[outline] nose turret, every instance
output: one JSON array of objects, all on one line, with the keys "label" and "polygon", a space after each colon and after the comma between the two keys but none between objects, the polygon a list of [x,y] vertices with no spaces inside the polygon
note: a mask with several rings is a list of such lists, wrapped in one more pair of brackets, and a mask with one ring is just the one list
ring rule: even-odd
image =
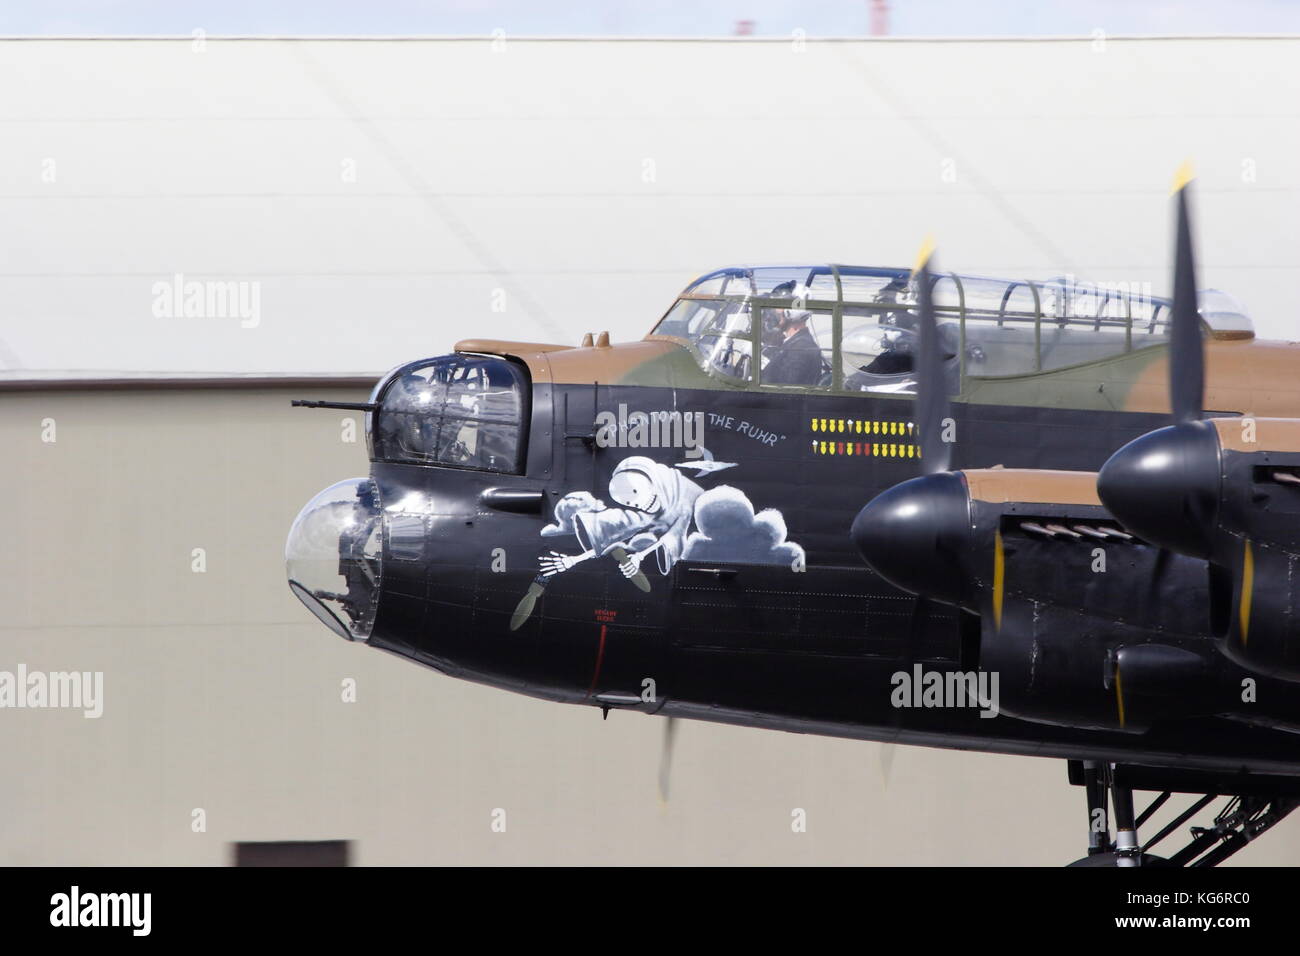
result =
[{"label": "nose turret", "polygon": [[314,615],[339,636],[351,641],[368,639],[374,623],[380,593],[382,542],[381,517],[376,486],[370,478],[353,478],[332,485],[313,497],[298,515],[290,529],[285,548],[286,572],[290,589]]}]

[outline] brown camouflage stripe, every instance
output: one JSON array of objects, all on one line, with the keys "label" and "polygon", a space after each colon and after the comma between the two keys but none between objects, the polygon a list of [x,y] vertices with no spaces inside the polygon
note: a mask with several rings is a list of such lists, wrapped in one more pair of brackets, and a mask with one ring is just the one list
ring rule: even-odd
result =
[{"label": "brown camouflage stripe", "polygon": [[1241,418],[1213,419],[1212,423],[1218,434],[1220,445],[1225,450],[1244,453],[1282,452],[1300,452],[1300,419],[1252,418]]},{"label": "brown camouflage stripe", "polygon": [[1101,506],[1096,493],[1096,473],[1051,470],[991,468],[963,471],[971,499],[994,504],[1019,503],[1035,503],[1092,506]]},{"label": "brown camouflage stripe", "polygon": [[[1162,346],[1123,354],[1098,362],[1057,370],[1003,378],[968,378],[960,402],[1025,407],[1051,407],[1168,414],[1168,351]],[[639,385],[736,391],[746,389],[745,383],[732,383],[704,372],[680,340],[652,335],[645,340],[585,348],[536,343],[518,343],[472,338],[458,343],[455,350],[514,356],[527,364],[538,381],[571,384]],[[1206,390],[1204,406],[1207,410],[1276,417],[1300,416],[1300,343],[1257,341],[1250,339],[1211,339],[1206,341]],[[856,393],[782,388],[783,392],[850,396]]]}]

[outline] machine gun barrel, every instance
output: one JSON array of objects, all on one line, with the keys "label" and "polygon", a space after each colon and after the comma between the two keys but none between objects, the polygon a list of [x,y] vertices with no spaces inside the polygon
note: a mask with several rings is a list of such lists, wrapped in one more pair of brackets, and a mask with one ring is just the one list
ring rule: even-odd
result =
[{"label": "machine gun barrel", "polygon": [[338,402],[315,400],[291,400],[291,406],[295,407],[318,408],[326,408],[372,412],[378,409],[377,403],[367,402]]}]

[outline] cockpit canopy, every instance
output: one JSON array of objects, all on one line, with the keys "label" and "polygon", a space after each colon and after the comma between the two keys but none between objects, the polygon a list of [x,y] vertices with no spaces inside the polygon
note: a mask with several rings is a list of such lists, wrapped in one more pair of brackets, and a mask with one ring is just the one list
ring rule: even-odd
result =
[{"label": "cockpit canopy", "polygon": [[521,365],[500,357],[456,354],[411,363],[395,370],[378,383],[370,400],[376,407],[368,423],[372,460],[446,466],[512,474],[521,470],[525,432],[524,419],[529,390],[526,373]]},{"label": "cockpit canopy", "polygon": [[[689,347],[707,372],[740,383],[877,391],[910,391],[917,346],[916,283],[907,269],[825,265],[728,268],[703,276],[686,289],[651,334],[669,338]],[[943,273],[933,276],[932,295],[939,321],[940,342],[947,358],[959,360],[962,376],[989,378],[1034,374],[1098,361],[1168,342],[1171,300],[1153,296],[1143,283],[1096,285],[1067,276],[1043,281],[1009,280]],[[1200,292],[1200,311],[1209,334],[1226,337],[1252,337],[1252,323],[1239,303],[1217,289]]]}]

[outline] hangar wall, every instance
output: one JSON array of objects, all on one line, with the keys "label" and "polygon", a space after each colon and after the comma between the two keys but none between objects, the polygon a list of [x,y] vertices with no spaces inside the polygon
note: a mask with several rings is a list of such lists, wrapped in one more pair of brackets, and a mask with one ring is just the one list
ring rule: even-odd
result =
[{"label": "hangar wall", "polygon": [[[182,38],[170,40],[0,40],[0,183],[0,369],[262,372],[377,372],[419,354],[437,354],[469,327],[503,337],[576,342],[584,331],[610,329],[617,341],[641,336],[694,275],[741,260],[909,264],[924,234],[936,235],[944,265],[954,271],[1035,277],[1064,274],[1167,288],[1171,224],[1166,192],[1174,170],[1188,156],[1196,162],[1204,284],[1237,293],[1269,337],[1296,337],[1300,126],[1300,38],[879,41],[805,40],[235,40]],[[256,323],[229,315],[189,319],[158,308],[155,287],[175,278],[246,283],[258,290]]]},{"label": "hangar wall", "polygon": [[[465,683],[333,636],[301,607],[284,584],[283,540],[295,513],[318,489],[367,470],[363,442],[348,442],[347,413],[289,408],[294,396],[364,401],[362,390],[298,387],[0,391],[0,486],[6,489],[4,548],[0,548],[0,671],[103,671],[103,714],[90,720],[76,710],[0,708],[0,864],[226,864],[234,842],[349,840],[357,864],[1060,864],[1083,855],[1086,837],[1084,796],[1066,783],[1064,762],[901,747],[884,762],[880,745],[692,722],[678,726],[670,803],[660,807],[656,785],[664,721],[640,714],[552,704]],[[1235,858],[1242,864],[1300,864],[1300,819],[1290,819]],[[795,808],[807,811],[807,833],[790,830]],[[506,811],[506,833],[492,832],[496,809]],[[344,702],[343,681],[355,680],[356,702]],[[206,830],[193,831],[194,810],[204,810]],[[1191,802],[1176,796],[1163,813]]]}]

